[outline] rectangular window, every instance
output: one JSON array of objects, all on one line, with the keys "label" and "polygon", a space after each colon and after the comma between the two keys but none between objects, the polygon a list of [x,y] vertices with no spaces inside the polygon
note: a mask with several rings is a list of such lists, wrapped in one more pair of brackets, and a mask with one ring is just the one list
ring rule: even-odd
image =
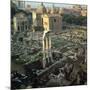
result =
[{"label": "rectangular window", "polygon": [[18,25],[18,30],[19,32],[20,28]]},{"label": "rectangular window", "polygon": [[27,25],[25,25],[25,29],[27,30]]},{"label": "rectangular window", "polygon": [[56,19],[54,19],[54,22],[56,22]]}]

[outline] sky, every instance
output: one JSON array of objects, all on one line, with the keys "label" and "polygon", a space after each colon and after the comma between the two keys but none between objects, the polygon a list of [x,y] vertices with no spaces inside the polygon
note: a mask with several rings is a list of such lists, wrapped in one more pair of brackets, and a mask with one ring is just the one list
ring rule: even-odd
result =
[{"label": "sky", "polygon": [[[26,5],[29,4],[33,7],[35,7],[35,8],[39,6],[40,6],[41,3],[37,2],[34,2],[30,0],[20,0],[23,1],[29,1],[31,2],[26,2]],[[59,4],[54,3],[55,8],[56,7],[61,7],[70,8],[74,5],[67,4],[63,4],[59,3]],[[45,7],[52,7],[52,3],[44,3]]]}]

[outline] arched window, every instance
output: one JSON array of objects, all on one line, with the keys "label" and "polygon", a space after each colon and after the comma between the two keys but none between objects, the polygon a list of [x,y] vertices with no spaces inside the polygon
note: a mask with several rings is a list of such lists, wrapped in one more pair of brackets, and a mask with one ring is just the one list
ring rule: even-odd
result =
[{"label": "arched window", "polygon": [[19,39],[20,42],[23,42],[23,38],[21,36]]}]

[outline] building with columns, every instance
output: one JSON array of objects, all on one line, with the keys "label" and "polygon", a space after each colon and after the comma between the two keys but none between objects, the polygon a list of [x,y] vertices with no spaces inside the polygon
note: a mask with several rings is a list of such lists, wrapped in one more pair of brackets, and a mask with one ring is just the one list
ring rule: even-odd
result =
[{"label": "building with columns", "polygon": [[62,28],[62,16],[61,16],[58,14],[47,14],[43,15],[42,19],[43,17],[43,26],[45,30],[49,30],[56,33],[60,32]]},{"label": "building with columns", "polygon": [[32,22],[32,17],[30,12],[29,14],[23,11],[19,11],[14,17],[13,19],[14,27],[14,33],[18,32],[22,32],[26,31],[30,29],[30,26]]},{"label": "building with columns", "polygon": [[14,23],[14,32],[18,32],[19,31],[20,32],[28,29],[28,24],[27,26],[28,21],[27,23],[27,18],[24,13],[19,13],[15,15],[13,19]]}]

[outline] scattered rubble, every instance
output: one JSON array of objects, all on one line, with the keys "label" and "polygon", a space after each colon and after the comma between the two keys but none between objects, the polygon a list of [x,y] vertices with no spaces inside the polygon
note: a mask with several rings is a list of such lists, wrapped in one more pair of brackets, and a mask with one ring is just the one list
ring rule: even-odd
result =
[{"label": "scattered rubble", "polygon": [[[19,34],[13,35],[11,41],[11,51],[12,57],[11,55],[12,62],[16,63],[17,64],[22,65],[23,69],[25,70],[24,75],[25,75],[23,78],[22,74],[20,77],[18,77],[19,74],[16,75],[17,72],[12,72],[12,76],[11,78],[12,84],[12,88],[31,88],[48,87],[64,86],[79,85],[86,85],[87,83],[87,68],[86,47],[86,43],[87,43],[85,39],[86,38],[85,35],[86,31],[82,31],[81,29],[80,31],[76,30],[78,31],[67,32],[60,34],[51,36],[52,40],[52,55],[54,62],[48,65],[47,66],[44,70],[42,67],[42,58],[43,60],[42,47],[41,40],[36,40],[29,39],[29,43],[25,43],[25,41],[24,37],[28,36],[27,35],[23,37],[23,39],[18,40],[18,38]],[[28,81],[28,82],[22,80],[21,77]],[[21,73],[18,69],[18,74],[19,72],[21,75]],[[71,36],[70,34],[71,32]],[[26,77],[28,78],[25,78]]]}]

